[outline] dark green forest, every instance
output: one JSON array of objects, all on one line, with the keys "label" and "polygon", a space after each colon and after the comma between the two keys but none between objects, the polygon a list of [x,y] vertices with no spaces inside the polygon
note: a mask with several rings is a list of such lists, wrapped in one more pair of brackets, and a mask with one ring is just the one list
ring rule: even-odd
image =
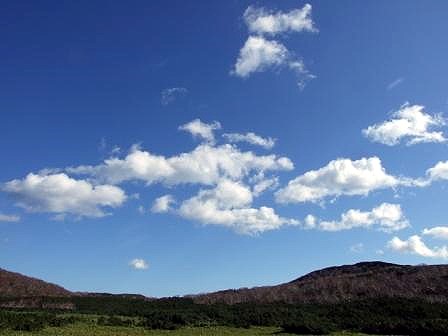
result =
[{"label": "dark green forest", "polygon": [[228,326],[246,328],[253,326],[281,326],[285,332],[301,334],[325,334],[341,330],[382,335],[388,334],[401,335],[448,335],[448,305],[407,299],[380,299],[350,302],[329,305],[317,304],[291,305],[279,303],[273,304],[240,304],[232,305],[216,304],[210,305],[196,304],[190,298],[176,298],[153,300],[135,298],[108,296],[98,296],[94,297],[73,297],[69,299],[74,306],[69,315],[66,310],[46,309],[41,308],[68,302],[66,298],[56,298],[42,297],[33,299],[38,301],[40,306],[32,310],[14,309],[0,310],[0,328],[29,331],[42,329],[46,326],[58,326],[75,322],[76,318],[72,313],[100,315],[96,323],[100,325],[125,326],[138,326],[150,329],[167,329],[171,330],[187,326]]}]

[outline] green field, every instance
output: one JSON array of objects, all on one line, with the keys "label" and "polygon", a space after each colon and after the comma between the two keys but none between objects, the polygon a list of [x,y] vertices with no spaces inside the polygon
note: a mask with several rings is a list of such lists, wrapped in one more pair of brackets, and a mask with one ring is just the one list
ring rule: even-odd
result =
[{"label": "green field", "polygon": [[[292,334],[281,333],[279,328],[263,327],[253,327],[249,329],[240,328],[222,327],[186,328],[172,331],[156,330],[147,330],[143,328],[135,327],[119,327],[99,326],[92,323],[81,322],[61,327],[49,327],[37,332],[30,332],[6,330],[0,331],[0,336],[89,336],[156,336],[160,335],[175,336],[252,336],[265,336],[269,335],[288,336]],[[334,335],[354,336],[362,334],[343,333],[333,334]]]}]

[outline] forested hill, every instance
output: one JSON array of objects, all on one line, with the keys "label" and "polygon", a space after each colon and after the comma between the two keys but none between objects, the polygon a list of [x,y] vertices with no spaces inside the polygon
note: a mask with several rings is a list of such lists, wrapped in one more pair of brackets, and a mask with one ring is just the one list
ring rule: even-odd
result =
[{"label": "forested hill", "polygon": [[358,300],[382,298],[395,298],[420,299],[431,302],[448,302],[448,265],[422,265],[414,266],[393,264],[381,262],[363,262],[356,264],[326,268],[318,271],[312,272],[293,281],[281,285],[221,291],[217,292],[192,296],[193,300],[197,303],[224,303],[231,304],[247,302],[269,303],[274,302],[297,303],[334,303]]}]

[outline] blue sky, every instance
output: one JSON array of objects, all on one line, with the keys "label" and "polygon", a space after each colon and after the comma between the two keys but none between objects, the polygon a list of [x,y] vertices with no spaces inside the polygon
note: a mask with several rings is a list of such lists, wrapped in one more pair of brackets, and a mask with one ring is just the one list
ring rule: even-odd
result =
[{"label": "blue sky", "polygon": [[448,50],[446,40],[448,3],[441,1],[350,1],[336,2],[314,1],[192,1],[135,1],[131,2],[89,1],[66,2],[40,1],[9,2],[0,13],[2,23],[0,54],[0,151],[4,160],[0,172],[0,267],[56,282],[72,290],[142,293],[149,296],[166,296],[285,282],[321,267],[371,260],[413,264],[446,262],[448,231],[446,213],[446,188],[448,172],[445,118],[448,107]]}]

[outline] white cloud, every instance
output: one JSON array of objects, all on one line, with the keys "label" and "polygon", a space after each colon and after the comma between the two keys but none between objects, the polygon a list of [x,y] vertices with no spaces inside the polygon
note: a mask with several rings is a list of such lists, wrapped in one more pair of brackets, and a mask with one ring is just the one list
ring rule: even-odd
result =
[{"label": "white cloud", "polygon": [[282,218],[275,213],[274,209],[267,207],[254,208],[250,207],[253,199],[250,189],[240,183],[227,180],[223,180],[213,189],[202,190],[195,196],[183,202],[179,208],[178,212],[182,217],[197,221],[206,225],[220,225],[231,228],[238,233],[245,234],[257,234],[265,231],[277,229],[284,225],[294,225],[298,224],[297,220]]},{"label": "white cloud", "polygon": [[216,184],[222,178],[228,178],[234,180],[239,180],[253,172],[257,173],[269,171],[293,170],[293,163],[287,158],[274,155],[258,156],[251,152],[242,152],[233,146],[228,144],[215,147],[208,144],[201,144],[191,152],[184,153],[168,158],[155,155],[134,147],[124,159],[110,158],[100,165],[96,166],[82,166],[74,168],[68,168],[67,171],[71,173],[90,175],[101,181],[113,184],[131,180],[141,180],[149,184],[158,182],[170,185],[186,183],[210,185]]},{"label": "white cloud", "polygon": [[203,139],[210,143],[214,143],[215,139],[214,135],[214,131],[222,128],[219,122],[215,121],[209,124],[203,123],[200,119],[196,119],[183,125],[179,127],[179,130],[187,131],[193,135],[193,137],[198,137]]},{"label": "white cloud", "polygon": [[351,209],[341,215],[341,219],[338,221],[320,221],[311,215],[308,215],[305,220],[305,228],[309,229],[314,228],[325,231],[335,231],[348,230],[356,228],[369,228],[375,226],[381,231],[390,232],[400,230],[409,226],[409,222],[405,217],[402,211],[401,206],[397,204],[384,203],[370,211],[363,211],[356,209]]},{"label": "white cloud", "polygon": [[279,12],[274,13],[263,8],[258,8],[251,6],[247,8],[244,14],[244,18],[250,32],[257,34],[266,34],[275,35],[281,33],[290,31],[297,32],[301,32],[305,31],[312,32],[316,32],[317,30],[311,17],[312,6],[310,4],[306,4],[302,9],[295,9],[287,13]]},{"label": "white cloud", "polygon": [[415,254],[423,257],[436,258],[441,258],[445,259],[448,258],[448,249],[446,246],[430,248],[422,241],[421,237],[417,235],[413,235],[404,241],[397,237],[394,238],[388,242],[388,247],[393,250],[398,252]]},{"label": "white cloud", "polygon": [[297,78],[297,83],[300,89],[303,89],[308,81],[315,78],[306,68],[302,60],[294,58],[285,46],[281,43],[275,40],[268,40],[261,36],[249,36],[243,47],[241,49],[234,68],[231,73],[242,78],[246,78],[257,72],[262,72],[271,69],[275,69],[286,68],[294,72]]},{"label": "white cloud", "polygon": [[428,229],[425,228],[422,233],[424,235],[428,235],[434,238],[439,239],[448,240],[448,226],[438,226],[440,227],[435,227]]},{"label": "white cloud", "polygon": [[372,141],[391,146],[399,144],[402,140],[406,140],[407,145],[412,145],[420,143],[437,142],[435,143],[445,142],[446,138],[441,131],[431,131],[432,128],[440,127],[445,125],[444,119],[439,115],[430,115],[424,112],[424,106],[404,104],[398,111],[393,113],[393,119],[371,126],[361,132]]},{"label": "white cloud", "polygon": [[140,258],[137,258],[130,261],[129,265],[135,269],[140,270],[144,270],[148,269],[149,265],[148,264],[145,260]]},{"label": "white cloud", "polygon": [[315,79],[316,77],[315,75],[311,74],[305,66],[305,65],[302,60],[292,60],[294,61],[290,61],[288,65],[289,69],[295,73],[297,80],[297,84],[300,90],[303,90],[307,84],[309,80]]},{"label": "white cloud", "polygon": [[16,215],[11,215],[0,213],[0,222],[19,222],[20,220],[20,216]]},{"label": "white cloud", "polygon": [[290,181],[287,186],[277,191],[275,195],[278,202],[283,203],[316,202],[320,201],[328,197],[337,197],[343,195],[365,195],[374,190],[394,187],[404,183],[395,177],[386,173],[385,169],[382,167],[381,160],[377,157],[371,157],[353,161],[349,159],[337,159],[330,162],[324,167],[316,170],[309,171],[302,175]]},{"label": "white cloud", "polygon": [[427,170],[426,174],[430,183],[439,180],[448,180],[448,161],[444,162],[440,161],[433,167]]},{"label": "white cloud", "polygon": [[266,149],[271,149],[274,147],[276,140],[270,137],[266,138],[264,138],[252,132],[249,132],[245,134],[233,133],[227,133],[223,134],[224,139],[225,138],[231,143],[246,142],[251,144],[260,146]]},{"label": "white cloud", "polygon": [[168,105],[173,102],[177,99],[185,96],[188,92],[189,91],[185,88],[181,87],[172,87],[174,88],[169,88],[162,91],[161,94],[161,104],[164,105]]},{"label": "white cloud", "polygon": [[153,203],[151,210],[154,213],[163,213],[167,212],[171,210],[171,206],[175,201],[172,195],[165,195],[156,199]]},{"label": "white cloud", "polygon": [[29,211],[34,212],[68,213],[81,216],[92,217],[101,217],[107,214],[103,211],[103,207],[117,207],[123,204],[126,199],[126,195],[123,190],[115,186],[109,185],[99,185],[95,186],[84,180],[78,180],[71,178],[63,173],[51,174],[47,175],[30,173],[23,180],[17,179],[8,182],[3,185],[2,190],[8,193],[17,200],[17,205]]},{"label": "white cloud", "polygon": [[259,36],[249,36],[241,50],[234,69],[233,73],[240,77],[245,78],[256,72],[260,72],[272,67],[277,67],[286,63],[289,58],[289,53],[286,47],[282,44],[274,40],[272,41],[267,40]]},{"label": "white cloud", "polygon": [[231,73],[242,78],[246,78],[256,72],[261,72],[270,69],[286,68],[292,71],[296,74],[298,86],[301,90],[306,86],[307,82],[316,77],[306,69],[303,61],[294,56],[281,42],[273,39],[269,40],[264,37],[264,35],[274,36],[281,33],[290,32],[317,32],[311,17],[312,5],[306,4],[303,8],[293,10],[287,13],[270,11],[263,8],[257,8],[253,6],[248,7],[243,15],[250,34],[244,45],[241,49],[235,65]]}]

